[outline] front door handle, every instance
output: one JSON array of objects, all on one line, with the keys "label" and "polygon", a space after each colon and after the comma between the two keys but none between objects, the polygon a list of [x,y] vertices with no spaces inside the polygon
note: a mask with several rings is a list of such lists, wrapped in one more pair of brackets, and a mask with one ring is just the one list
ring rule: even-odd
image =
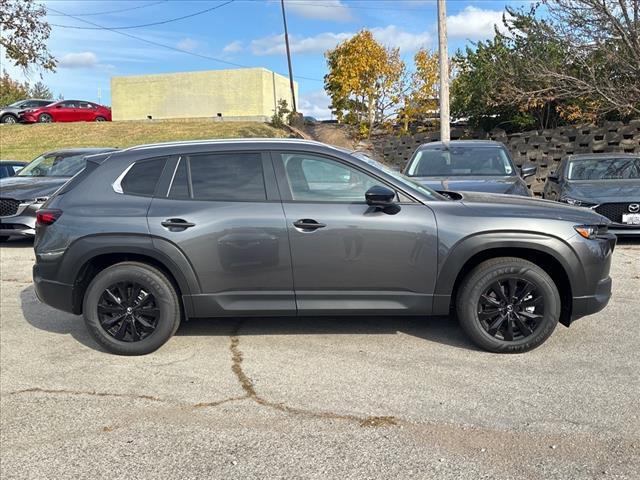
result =
[{"label": "front door handle", "polygon": [[300,229],[310,231],[326,227],[326,225],[318,222],[312,219],[300,219],[293,223],[295,227]]},{"label": "front door handle", "polygon": [[162,226],[167,228],[171,231],[178,231],[195,226],[195,224],[179,218],[172,218],[162,221],[161,223]]}]

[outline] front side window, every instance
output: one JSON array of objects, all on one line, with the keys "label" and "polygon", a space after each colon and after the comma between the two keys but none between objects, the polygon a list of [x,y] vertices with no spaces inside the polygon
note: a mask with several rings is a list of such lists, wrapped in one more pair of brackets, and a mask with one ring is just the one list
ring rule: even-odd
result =
[{"label": "front side window", "polygon": [[516,173],[505,150],[499,147],[486,147],[470,146],[458,147],[454,146],[449,148],[429,148],[417,151],[412,160],[406,172],[409,177],[436,176],[506,176],[515,175]]},{"label": "front side window", "polygon": [[58,154],[53,154],[41,155],[19,171],[17,175],[23,177],[50,177],[48,176],[70,177],[74,175],[84,168],[85,164],[85,158],[86,153],[78,154],[72,154],[68,153]]},{"label": "front side window", "polygon": [[374,185],[381,185],[380,181],[354,168],[337,161],[322,157],[297,153],[282,154],[282,159],[291,193],[292,199],[298,201],[356,202],[364,202],[366,191]]},{"label": "front side window", "polygon": [[169,194],[172,198],[192,198],[196,200],[223,201],[265,201],[267,197],[265,185],[261,153],[245,153],[230,152],[226,153],[199,154],[181,158],[176,170]]},{"label": "front side window", "polygon": [[157,159],[146,160],[135,163],[128,171],[120,183],[122,193],[134,195],[151,196],[155,193],[156,186],[164,168],[166,161],[165,157]]},{"label": "front side window", "polygon": [[640,179],[640,157],[628,157],[624,158],[599,158],[572,160],[568,162],[566,178],[569,180],[598,180],[621,179]]}]

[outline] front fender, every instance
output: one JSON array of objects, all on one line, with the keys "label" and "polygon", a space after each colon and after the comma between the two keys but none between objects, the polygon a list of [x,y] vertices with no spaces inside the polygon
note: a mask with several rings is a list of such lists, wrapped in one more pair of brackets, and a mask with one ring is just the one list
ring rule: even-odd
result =
[{"label": "front fender", "polygon": [[[434,295],[434,314],[445,315],[449,313],[451,297],[456,281],[464,266],[477,255],[493,250],[491,257],[512,256],[513,249],[517,250],[537,252],[549,255],[559,263],[567,274],[573,295],[577,295],[584,290],[583,280],[585,276],[584,268],[577,254],[570,244],[559,238],[544,234],[514,231],[502,231],[498,232],[481,233],[467,237],[457,243],[447,250],[446,247],[441,246],[440,252],[446,252],[439,263],[438,273]],[[501,249],[505,254],[501,255]]]}]

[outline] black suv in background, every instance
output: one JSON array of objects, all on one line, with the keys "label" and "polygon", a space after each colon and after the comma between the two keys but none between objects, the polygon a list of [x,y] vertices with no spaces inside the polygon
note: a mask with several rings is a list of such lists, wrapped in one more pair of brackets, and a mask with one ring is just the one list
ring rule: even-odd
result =
[{"label": "black suv in background", "polygon": [[608,219],[588,210],[535,199],[476,193],[451,194],[443,196],[364,156],[317,143],[297,140],[229,140],[148,145],[88,157],[85,169],[64,186],[39,210],[35,250],[34,282],[38,298],[54,307],[83,316],[90,333],[108,351],[120,354],[146,354],[158,348],[172,336],[182,319],[194,317],[251,316],[384,315],[446,315],[454,311],[470,339],[489,351],[524,352],[544,343],[559,322],[568,326],[574,320],[605,308],[611,293],[609,270],[616,237],[607,232]]},{"label": "black suv in background", "polygon": [[457,140],[455,141],[426,143],[417,148],[404,170],[405,174],[421,184],[438,191],[469,191],[518,195],[530,197],[532,193],[523,179],[536,174],[537,168],[536,164],[528,163],[519,168],[515,166],[507,149],[502,143],[488,140]]},{"label": "black suv in background", "polygon": [[640,154],[607,153],[605,154],[578,154],[568,156],[562,160],[557,170],[547,177],[543,193],[543,198],[592,209],[611,220],[610,230],[618,236],[631,235],[640,236]]}]

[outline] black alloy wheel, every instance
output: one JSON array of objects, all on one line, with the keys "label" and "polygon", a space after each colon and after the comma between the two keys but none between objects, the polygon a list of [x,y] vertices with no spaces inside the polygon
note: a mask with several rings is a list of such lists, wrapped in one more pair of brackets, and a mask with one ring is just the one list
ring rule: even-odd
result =
[{"label": "black alloy wheel", "polygon": [[466,275],[460,285],[456,298],[455,311],[462,329],[475,344],[488,351],[499,353],[520,353],[532,350],[546,341],[556,327],[561,315],[562,300],[557,286],[554,281],[544,269],[530,261],[515,257],[499,257],[482,262]]},{"label": "black alloy wheel", "polygon": [[478,302],[478,318],[484,330],[492,336],[500,340],[509,341],[519,340],[531,336],[540,325],[544,315],[544,298],[533,283],[523,278],[515,277],[511,277],[497,280],[485,289]]},{"label": "black alloy wheel", "polygon": [[138,342],[152,334],[156,329],[160,312],[153,294],[141,284],[134,282],[119,282],[106,288],[100,297],[97,307],[100,325],[109,335],[118,340],[128,342]]},{"label": "black alloy wheel", "polygon": [[86,326],[95,341],[108,351],[120,355],[142,355],[150,353],[161,347],[176,331],[181,321],[181,305],[178,291],[166,274],[153,266],[145,263],[126,261],[108,267],[97,273],[89,285],[84,295],[82,309]]},{"label": "black alloy wheel", "polygon": [[53,119],[51,115],[46,113],[42,113],[44,114],[40,114],[38,118],[39,123],[52,123],[53,121]]}]

